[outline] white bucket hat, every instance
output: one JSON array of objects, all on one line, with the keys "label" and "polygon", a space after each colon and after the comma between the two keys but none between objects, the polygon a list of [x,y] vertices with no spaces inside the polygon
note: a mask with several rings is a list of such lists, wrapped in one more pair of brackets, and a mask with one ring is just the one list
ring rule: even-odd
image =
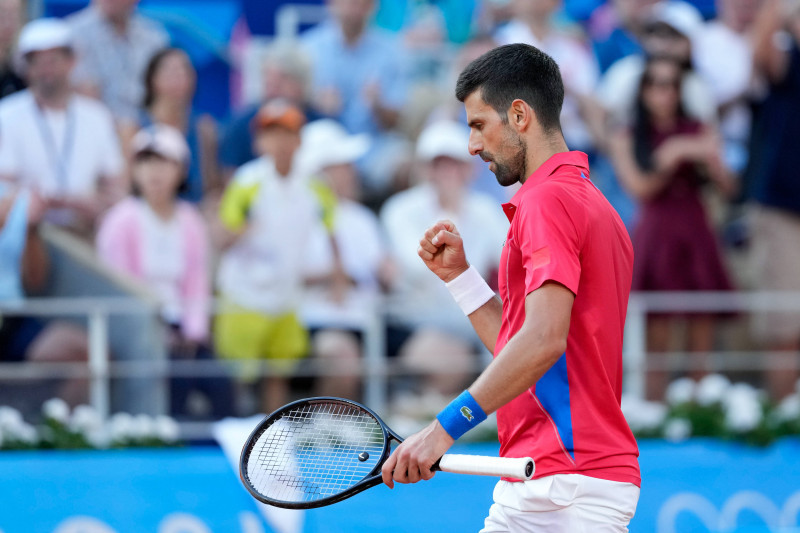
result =
[{"label": "white bucket hat", "polygon": [[190,150],[183,135],[176,129],[170,126],[162,124],[154,124],[150,126],[142,129],[132,138],[131,144],[134,156],[144,152],[151,152],[184,165],[188,165],[190,160]]},{"label": "white bucket hat", "polygon": [[72,30],[67,23],[60,19],[54,18],[42,18],[30,22],[23,27],[18,40],[17,53],[23,57],[29,53],[59,48],[73,48]]},{"label": "white bucket hat", "polygon": [[320,171],[326,167],[340,164],[353,163],[365,155],[369,149],[370,143],[369,138],[366,134],[350,135],[341,124],[332,119],[322,119],[311,122],[301,129],[301,147],[298,155],[299,163],[306,173],[310,175]]},{"label": "white bucket hat", "polygon": [[465,162],[471,162],[472,158],[469,152],[469,132],[468,127],[458,122],[447,120],[443,120],[432,123],[423,130],[417,141],[417,156],[421,161],[429,162],[440,156],[448,157]]}]

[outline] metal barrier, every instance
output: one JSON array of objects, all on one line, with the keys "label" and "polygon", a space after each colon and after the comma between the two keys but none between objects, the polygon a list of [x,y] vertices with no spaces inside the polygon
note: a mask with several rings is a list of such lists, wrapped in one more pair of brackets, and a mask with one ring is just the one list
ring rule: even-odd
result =
[{"label": "metal barrier", "polygon": [[[741,291],[743,292],[646,292],[632,293],[629,302],[624,345],[625,377],[624,384],[625,392],[643,399],[645,390],[645,374],[649,368],[656,368],[655,364],[647,362],[647,314],[652,313],[696,313],[757,312],[800,312],[800,292]],[[748,352],[713,352],[709,354],[715,369],[732,369],[743,370],[763,368],[765,362],[780,353],[747,351]],[[681,367],[685,370],[690,364],[689,355],[681,352],[662,354],[670,368]],[[682,360],[689,364],[683,365],[676,365],[674,360]],[[766,354],[769,358],[761,359]]]},{"label": "metal barrier", "polygon": [[[238,368],[252,361],[171,361],[155,362],[151,360],[131,361],[111,361],[109,347],[109,320],[112,315],[136,314],[157,315],[157,308],[136,298],[49,298],[0,303],[0,315],[30,315],[42,317],[69,316],[87,318],[90,355],[87,362],[59,363],[0,363],[0,380],[27,380],[46,377],[88,377],[90,381],[90,398],[92,404],[103,417],[110,414],[110,380],[116,378],[164,378],[173,376],[196,377],[235,374]],[[630,298],[624,345],[625,373],[625,393],[643,397],[646,370],[661,367],[647,362],[647,314],[653,312],[800,312],[800,293],[774,292],[699,293],[633,293]],[[385,356],[384,322],[376,313],[368,320],[359,325],[364,341],[364,356],[361,366],[355,369],[342,369],[323,361],[313,360],[292,375],[317,376],[353,373],[364,377],[365,402],[380,413],[386,413],[388,378],[408,373],[396,363],[390,363]],[[773,352],[735,351],[710,353],[714,368],[720,370],[751,370],[769,367]],[[667,353],[664,365],[669,368],[686,369],[691,366],[691,357],[697,354]],[[285,367],[266,361],[260,361],[259,375],[285,375]],[[201,429],[194,432],[200,434],[206,430]]]}]

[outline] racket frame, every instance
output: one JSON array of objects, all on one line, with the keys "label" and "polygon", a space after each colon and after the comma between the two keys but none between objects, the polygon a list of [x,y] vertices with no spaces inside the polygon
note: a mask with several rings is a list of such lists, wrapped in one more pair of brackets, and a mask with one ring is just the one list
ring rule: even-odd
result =
[{"label": "racket frame", "polygon": [[[321,507],[333,504],[348,498],[382,483],[381,469],[391,452],[391,441],[395,440],[399,444],[404,440],[388,427],[377,414],[367,407],[351,400],[335,397],[315,397],[298,400],[283,406],[265,417],[251,433],[244,446],[240,457],[239,468],[240,479],[250,494],[261,503],[288,509],[308,509]],[[315,500],[303,502],[278,500],[264,496],[255,489],[250,482],[247,473],[248,458],[259,436],[281,418],[279,416],[302,405],[310,405],[316,403],[339,403],[362,410],[374,418],[382,430],[384,438],[384,443],[381,456],[373,468],[362,480],[351,487],[337,494]]]}]

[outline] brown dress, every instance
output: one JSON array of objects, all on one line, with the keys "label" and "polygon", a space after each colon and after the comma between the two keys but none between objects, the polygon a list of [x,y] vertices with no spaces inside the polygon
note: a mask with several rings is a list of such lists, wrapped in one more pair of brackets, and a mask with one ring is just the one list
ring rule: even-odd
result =
[{"label": "brown dress", "polygon": [[[635,253],[632,289],[640,291],[717,291],[732,290],[732,285],[724,264],[718,241],[708,221],[701,197],[702,178],[694,164],[685,163],[678,166],[672,175],[668,185],[655,197],[642,203],[632,239]],[[673,135],[699,133],[701,126],[698,122],[686,119],[677,121],[675,128],[668,132],[652,132],[654,149]]]}]

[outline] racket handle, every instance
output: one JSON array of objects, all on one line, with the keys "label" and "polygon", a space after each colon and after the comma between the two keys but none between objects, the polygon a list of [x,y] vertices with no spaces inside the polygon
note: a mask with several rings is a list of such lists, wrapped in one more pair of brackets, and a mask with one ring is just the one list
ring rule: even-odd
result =
[{"label": "racket handle", "polygon": [[482,456],[454,454],[446,454],[434,465],[434,469],[452,473],[506,477],[522,480],[531,480],[535,471],[535,464],[531,458],[509,458]]}]

